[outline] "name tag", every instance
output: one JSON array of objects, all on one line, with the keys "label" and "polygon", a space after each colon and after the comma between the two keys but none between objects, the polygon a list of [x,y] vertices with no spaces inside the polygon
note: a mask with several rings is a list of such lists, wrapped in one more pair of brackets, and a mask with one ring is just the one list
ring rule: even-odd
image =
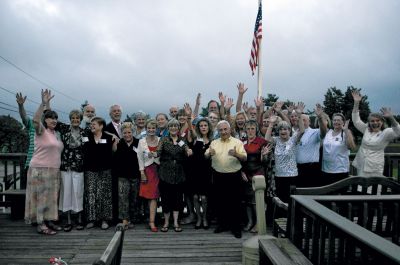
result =
[{"label": "name tag", "polygon": [[84,143],[89,141],[88,137],[82,137],[82,142],[84,142]]},{"label": "name tag", "polygon": [[185,143],[181,140],[178,144],[181,148]]},{"label": "name tag", "polygon": [[103,144],[107,143],[107,139],[101,139],[100,138],[99,143]]}]

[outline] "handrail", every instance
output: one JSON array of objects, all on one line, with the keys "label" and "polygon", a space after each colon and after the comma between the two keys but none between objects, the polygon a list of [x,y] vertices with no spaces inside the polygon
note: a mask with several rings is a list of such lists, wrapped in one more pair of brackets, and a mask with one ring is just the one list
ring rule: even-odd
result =
[{"label": "handrail", "polygon": [[[3,177],[4,184],[0,180],[0,191],[7,190],[11,188],[16,189],[26,189],[26,174],[24,165],[25,165],[26,158],[27,154],[25,153],[0,153],[0,160],[4,165],[3,172],[0,172],[0,177]],[[10,174],[9,171],[8,162],[12,162],[12,168]],[[19,180],[19,186],[16,184]]]},{"label": "handrail", "polygon": [[330,199],[338,201],[344,201],[351,198],[356,201],[358,196],[360,201],[366,198],[371,201],[393,200],[400,201],[400,195],[384,195],[378,196],[364,195],[360,196],[356,195],[343,196],[325,195],[314,196],[310,195],[291,195],[292,202],[291,214],[292,224],[295,224],[290,231],[290,240],[299,248],[303,239],[299,238],[303,232],[303,218],[306,216],[312,218],[314,224],[316,223],[326,228],[321,228],[320,233],[331,226],[336,233],[344,237],[348,238],[358,246],[368,249],[368,253],[378,253],[383,257],[396,264],[400,264],[400,247],[377,235],[361,226],[354,223],[318,202],[322,200],[327,201]]},{"label": "handrail", "polygon": [[120,224],[118,224],[115,229],[116,231],[113,237],[101,257],[92,264],[94,265],[120,265],[121,261],[122,252],[124,237],[124,225]]}]

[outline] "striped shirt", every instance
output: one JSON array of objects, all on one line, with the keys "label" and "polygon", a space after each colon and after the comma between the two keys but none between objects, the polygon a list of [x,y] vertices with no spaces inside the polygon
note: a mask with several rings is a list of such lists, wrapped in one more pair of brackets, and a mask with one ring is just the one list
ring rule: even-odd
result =
[{"label": "striped shirt", "polygon": [[320,135],[320,129],[317,129],[307,128],[301,138],[297,148],[296,159],[298,164],[311,163],[319,162],[319,151],[321,142]]}]

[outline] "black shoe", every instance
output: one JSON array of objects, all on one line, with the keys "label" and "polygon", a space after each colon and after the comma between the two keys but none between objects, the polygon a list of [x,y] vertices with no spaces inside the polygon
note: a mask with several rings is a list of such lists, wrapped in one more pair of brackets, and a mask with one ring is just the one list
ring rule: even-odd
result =
[{"label": "black shoe", "polygon": [[238,231],[234,231],[232,232],[235,238],[241,238],[242,237],[242,233],[239,229]]}]

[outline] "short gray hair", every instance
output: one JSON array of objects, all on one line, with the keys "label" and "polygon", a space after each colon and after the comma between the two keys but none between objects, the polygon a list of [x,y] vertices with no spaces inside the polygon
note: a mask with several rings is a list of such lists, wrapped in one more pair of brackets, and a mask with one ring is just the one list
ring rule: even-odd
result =
[{"label": "short gray hair", "polygon": [[133,120],[135,120],[140,117],[142,118],[146,118],[147,114],[146,113],[142,111],[139,111],[135,113],[132,115]]},{"label": "short gray hair", "polygon": [[291,126],[288,122],[284,121],[280,121],[277,126],[277,130],[279,131],[280,129],[285,128],[289,130],[291,130]]},{"label": "short gray hair", "polygon": [[224,124],[227,124],[228,128],[231,128],[231,126],[229,122],[225,120],[222,120],[218,122],[216,126],[217,126],[217,129],[220,125]]},{"label": "short gray hair", "polygon": [[180,128],[180,124],[178,120],[174,118],[170,120],[169,119],[167,126],[168,127],[172,126],[173,125],[177,125],[178,127],[179,128]]}]

